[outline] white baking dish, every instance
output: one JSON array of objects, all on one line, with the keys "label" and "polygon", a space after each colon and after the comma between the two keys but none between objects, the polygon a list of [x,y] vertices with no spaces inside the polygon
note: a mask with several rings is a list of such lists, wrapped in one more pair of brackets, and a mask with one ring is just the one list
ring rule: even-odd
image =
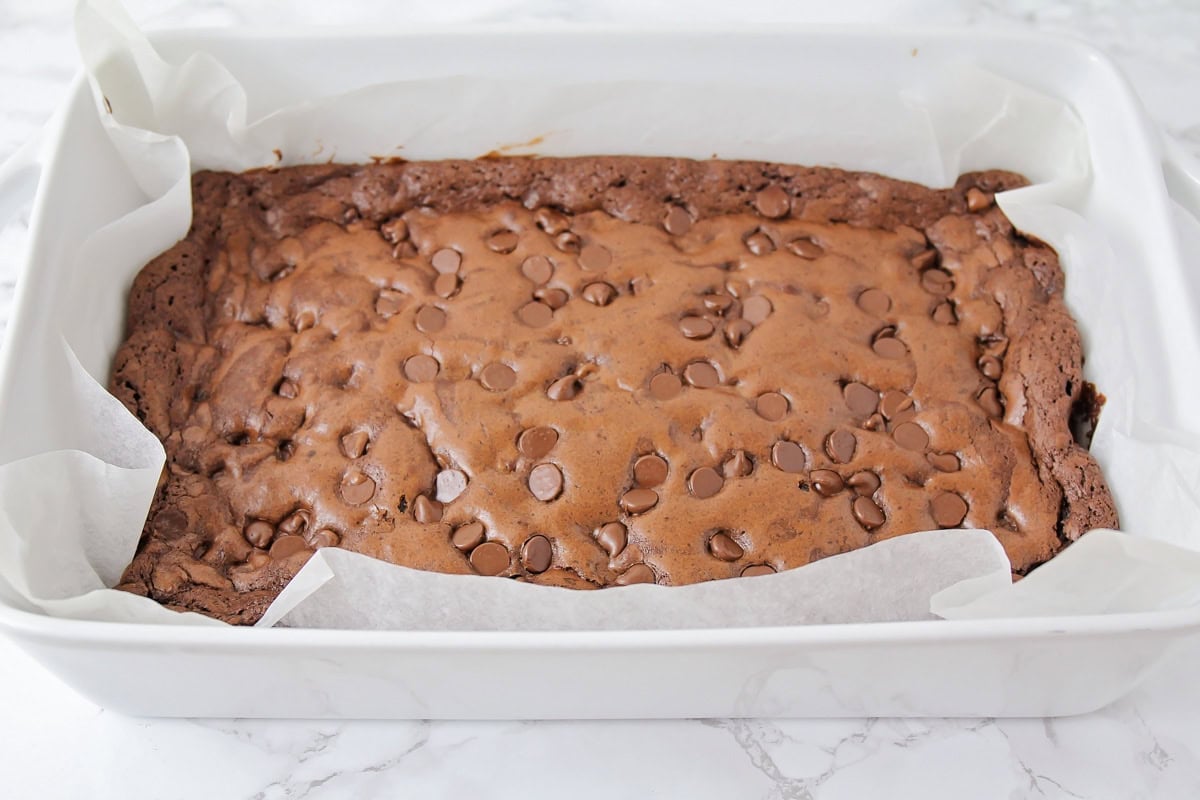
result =
[{"label": "white baking dish", "polygon": [[[1128,692],[1176,641],[1200,630],[1200,609],[1105,616],[740,629],[603,632],[395,632],[159,626],[62,620],[0,605],[0,625],[48,668],[104,707],[149,716],[476,718],[918,715],[1007,716],[1075,714],[1099,707]],[[1198,304],[1179,252],[1164,172],[1179,195],[1200,196],[1200,178],[1180,156],[1167,154],[1124,80],[1104,57],[1084,45],[1058,39],[1010,35],[799,29],[747,33],[523,32],[248,36],[224,31],[158,34],[154,43],[172,61],[200,48],[215,55],[234,72],[264,72],[284,100],[299,84],[332,92],[373,81],[446,74],[534,76],[546,69],[614,79],[668,76],[680,69],[751,85],[764,70],[786,70],[798,80],[820,80],[823,75],[933,74],[965,61],[1071,102],[1089,131],[1095,185],[1108,193],[1104,223],[1117,255],[1133,264],[1155,264],[1155,280],[1137,287],[1163,318],[1176,320],[1173,335],[1195,353]],[[114,178],[114,152],[100,125],[86,83],[79,81],[49,135],[32,219],[30,248],[0,376],[0,410],[27,387],[31,368],[21,358],[21,344],[38,332],[74,246],[104,222],[76,199],[100,187],[112,194],[111,214],[144,201],[137,188]],[[0,419],[0,464],[37,452],[45,440],[23,433],[20,419]],[[346,68],[331,72],[306,70],[306,54],[317,49]],[[1161,403],[1167,414],[1187,400],[1165,375]]]}]

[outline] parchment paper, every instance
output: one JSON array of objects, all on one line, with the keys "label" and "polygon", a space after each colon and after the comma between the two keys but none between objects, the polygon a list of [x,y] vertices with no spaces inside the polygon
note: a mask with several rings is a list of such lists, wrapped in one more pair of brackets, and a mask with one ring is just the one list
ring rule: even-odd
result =
[{"label": "parchment paper", "polygon": [[1187,551],[1200,543],[1200,434],[1139,417],[1136,376],[1147,368],[1131,327],[1140,321],[1121,307],[1111,285],[1119,270],[1102,231],[1087,221],[1090,199],[1088,140],[1082,124],[1066,104],[965,64],[930,83],[861,90],[849,101],[839,87],[794,79],[768,87],[680,81],[588,82],[543,75],[537,82],[455,76],[366,86],[331,96],[293,97],[286,108],[272,105],[271,81],[232,72],[204,53],[177,64],[165,62],[112,1],[94,0],[80,5],[76,27],[101,122],[144,204],[96,229],[63,268],[77,289],[65,293],[44,334],[24,343],[39,364],[38,385],[16,396],[8,411],[30,421],[23,441],[0,445],[0,595],[14,605],[57,616],[156,623],[219,624],[197,615],[171,613],[151,601],[110,590],[132,556],[164,457],[161,445],[102,388],[122,332],[125,294],[137,269],[186,233],[190,216],[189,173],[199,167],[237,170],[281,162],[355,161],[402,152],[406,158],[470,157],[541,136],[535,151],[547,155],[611,153],[766,159],[871,170],[932,185],[948,185],[962,171],[998,167],[1024,172],[1036,185],[998,198],[1018,226],[1057,247],[1067,266],[1070,304],[1080,319],[1108,321],[1085,328],[1094,379],[1110,394],[1094,445],[1116,489],[1127,533],[1093,532],[1013,588],[1006,558],[994,537],[984,531],[937,531],[901,537],[783,574],[685,587],[637,586],[599,592],[575,592],[499,579],[422,573],[334,549],[320,550],[281,595],[261,623],[320,627],[430,629],[561,629],[713,627],[929,618],[1111,612],[1199,603],[1200,555]]}]

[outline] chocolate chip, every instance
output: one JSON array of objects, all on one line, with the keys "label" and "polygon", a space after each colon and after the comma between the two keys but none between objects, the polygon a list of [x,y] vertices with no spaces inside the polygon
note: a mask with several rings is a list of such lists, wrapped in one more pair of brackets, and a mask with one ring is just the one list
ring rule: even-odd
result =
[{"label": "chocolate chip", "polygon": [[607,283],[601,282],[593,282],[584,287],[582,295],[585,300],[597,306],[606,306],[612,302],[616,295],[616,289]]},{"label": "chocolate chip", "polygon": [[341,481],[341,496],[348,505],[360,505],[367,502],[374,496],[376,489],[376,482],[360,470],[354,469],[347,471]]},{"label": "chocolate chip", "polygon": [[652,584],[656,582],[656,577],[652,569],[644,563],[637,563],[621,574],[615,579],[615,584],[623,586],[637,584]]},{"label": "chocolate chip", "polygon": [[634,465],[633,472],[636,485],[642,488],[653,488],[659,486],[666,480],[668,473],[668,463],[660,455],[648,454],[638,458]]},{"label": "chocolate chip", "polygon": [[418,495],[413,504],[413,512],[415,520],[420,523],[427,524],[440,522],[442,518],[443,510],[442,504],[423,495]]},{"label": "chocolate chip", "polygon": [[440,370],[440,363],[431,356],[423,354],[410,357],[405,361],[403,371],[408,380],[415,383],[428,382],[436,378]]},{"label": "chocolate chip", "polygon": [[692,226],[692,218],[684,208],[677,206],[671,206],[665,215],[662,223],[665,230],[669,233],[676,236],[682,236],[689,232]]},{"label": "chocolate chip", "polygon": [[494,252],[505,254],[513,252],[516,248],[519,242],[519,237],[516,232],[509,230],[502,230],[494,233],[487,239],[487,246]]},{"label": "chocolate chip", "polygon": [[505,391],[512,388],[516,381],[516,373],[512,368],[505,364],[498,362],[494,362],[487,365],[481,370],[479,379],[482,386],[491,391]]},{"label": "chocolate chip", "polygon": [[395,244],[408,238],[409,234],[408,227],[404,219],[399,216],[382,224],[379,230],[384,239],[391,244]]},{"label": "chocolate chip", "polygon": [[458,292],[460,285],[460,280],[456,274],[440,274],[435,280],[433,284],[433,290],[436,295],[444,299],[448,299]]},{"label": "chocolate chip", "polygon": [[985,354],[997,357],[1003,357],[1007,349],[1008,343],[1008,338],[1003,335],[994,333],[986,336],[980,337],[979,342]]},{"label": "chocolate chip", "polygon": [[545,535],[537,534],[527,539],[522,546],[520,554],[522,563],[527,571],[534,574],[545,572],[551,565],[553,553],[552,543]]},{"label": "chocolate chip", "polygon": [[757,256],[766,255],[774,251],[775,247],[774,243],[768,235],[760,230],[756,230],[745,237],[744,242],[747,249],[753,254]]},{"label": "chocolate chip", "polygon": [[438,502],[445,503],[453,502],[466,491],[468,480],[466,474],[459,469],[444,469],[439,472],[435,479],[435,497]]},{"label": "chocolate chip", "polygon": [[925,270],[935,265],[939,262],[940,258],[938,251],[932,248],[921,251],[909,261],[919,270]]},{"label": "chocolate chip", "polygon": [[937,295],[947,295],[953,290],[954,286],[953,278],[950,273],[938,268],[930,268],[921,273],[921,284],[923,289],[930,293]]},{"label": "chocolate chip", "polygon": [[551,451],[557,443],[559,436],[556,430],[547,426],[536,426],[522,431],[517,440],[517,447],[521,454],[530,459],[538,459],[543,457]]},{"label": "chocolate chip", "polygon": [[883,430],[886,426],[884,418],[880,413],[872,413],[863,423],[862,428],[869,431],[878,431]]},{"label": "chocolate chip", "polygon": [[462,255],[457,251],[450,248],[444,248],[435,252],[431,258],[431,264],[438,273],[443,274],[454,274],[458,272],[462,262]]},{"label": "chocolate chip", "polygon": [[896,426],[892,434],[897,444],[906,449],[916,451],[924,451],[929,445],[929,435],[919,424],[909,421]]},{"label": "chocolate chip", "polygon": [[510,553],[500,542],[488,541],[477,546],[470,552],[469,561],[474,568],[480,575],[493,576],[499,575],[508,569],[510,564]]},{"label": "chocolate chip", "polygon": [[244,531],[244,538],[253,546],[259,548],[266,548],[275,534],[275,529],[271,524],[262,520],[254,520],[247,525]]},{"label": "chocolate chip", "polygon": [[391,254],[394,259],[407,259],[415,257],[418,252],[417,248],[413,242],[409,241],[401,241],[394,246]]},{"label": "chocolate chip", "polygon": [[891,309],[892,302],[888,294],[877,288],[868,288],[859,294],[856,301],[859,308],[866,313],[878,317],[884,315]]},{"label": "chocolate chip", "polygon": [[559,234],[565,231],[569,228],[570,222],[569,218],[563,214],[555,210],[543,207],[538,209],[535,213],[535,224],[543,231],[552,236]]},{"label": "chocolate chip", "polygon": [[836,463],[846,464],[852,460],[856,450],[856,439],[853,433],[845,430],[838,430],[829,434],[826,438],[824,445],[825,453]]},{"label": "chocolate chip", "polygon": [[561,494],[563,487],[563,476],[560,469],[556,465],[548,463],[536,465],[531,471],[528,480],[528,487],[531,493],[539,500],[543,502],[549,502],[555,499]]},{"label": "chocolate chip", "polygon": [[554,241],[555,247],[562,252],[573,253],[579,253],[582,245],[582,241],[578,235],[571,231],[566,231],[555,236]]},{"label": "chocolate chip", "polygon": [[820,469],[814,470],[810,473],[810,478],[813,487],[818,493],[824,497],[831,497],[841,492],[844,487],[844,481],[838,473],[831,470]]},{"label": "chocolate chip", "polygon": [[739,575],[742,577],[755,577],[775,574],[776,570],[769,565],[763,564],[751,565],[744,568]]},{"label": "chocolate chip", "polygon": [[706,309],[719,315],[723,315],[730,308],[733,303],[733,298],[728,294],[720,292],[704,295],[702,301]]},{"label": "chocolate chip", "polygon": [[310,309],[306,309],[299,312],[296,316],[294,324],[296,332],[302,332],[314,328],[317,323],[318,319],[316,312]]},{"label": "chocolate chip", "polygon": [[942,472],[957,472],[961,467],[959,459],[956,455],[949,453],[927,453],[927,459],[934,468]]},{"label": "chocolate chip", "polygon": [[868,530],[873,530],[883,525],[886,518],[881,508],[871,498],[864,496],[859,496],[853,501],[852,512],[857,521]]},{"label": "chocolate chip", "polygon": [[612,253],[602,245],[590,243],[583,247],[579,254],[578,260],[581,268],[587,271],[599,272],[606,269],[612,264]]},{"label": "chocolate chip", "polygon": [[582,381],[574,375],[569,375],[558,379],[551,383],[547,390],[547,395],[551,400],[560,401],[568,401],[573,399],[579,394],[583,387]]},{"label": "chocolate chip", "polygon": [[953,528],[959,526],[963,521],[968,511],[968,503],[959,495],[952,492],[945,492],[934,497],[930,504],[931,513],[936,524],[941,528]]},{"label": "chocolate chip", "polygon": [[354,459],[361,457],[366,451],[370,441],[368,432],[361,430],[357,430],[346,433],[340,438],[340,447],[342,452],[347,458]]},{"label": "chocolate chip", "polygon": [[880,410],[884,417],[894,422],[903,422],[909,417],[915,414],[913,400],[906,393],[896,390],[889,390],[883,394],[880,404]]},{"label": "chocolate chip", "polygon": [[941,324],[951,325],[957,323],[957,315],[952,301],[947,300],[940,303],[935,307],[931,315],[933,320]]},{"label": "chocolate chip", "polygon": [[846,405],[854,415],[865,417],[871,415],[877,410],[879,403],[879,395],[877,391],[861,383],[852,382],[845,385],[843,395]]},{"label": "chocolate chip", "polygon": [[553,311],[549,306],[539,301],[532,301],[519,308],[516,315],[522,323],[532,328],[541,328],[550,324],[553,320]]},{"label": "chocolate chip", "polygon": [[851,475],[847,480],[847,484],[857,495],[867,496],[871,495],[881,487],[881,480],[877,474],[868,470],[861,470]]},{"label": "chocolate chip", "polygon": [[451,541],[454,547],[463,552],[469,552],[483,542],[485,538],[485,528],[483,524],[477,521],[462,525],[455,529],[451,536]]},{"label": "chocolate chip", "polygon": [[620,522],[611,522],[605,524],[594,532],[594,537],[610,558],[614,558],[624,551],[627,544],[627,528]]},{"label": "chocolate chip", "polygon": [[389,317],[398,313],[403,307],[406,301],[406,295],[402,292],[390,289],[382,289],[377,296],[375,306],[375,310],[378,315],[385,317]]},{"label": "chocolate chip", "polygon": [[569,300],[569,294],[564,290],[560,288],[554,288],[540,287],[534,292],[534,296],[552,310],[557,310],[566,305]]},{"label": "chocolate chip", "polygon": [[777,422],[785,416],[789,409],[788,399],[778,392],[767,392],[758,396],[755,405],[755,409],[758,415],[771,422]]},{"label": "chocolate chip", "polygon": [[725,327],[724,334],[727,343],[732,347],[736,349],[743,343],[746,337],[754,327],[749,322],[743,319],[735,319],[728,322]]},{"label": "chocolate chip", "polygon": [[276,394],[286,399],[293,399],[297,397],[299,393],[299,388],[295,382],[286,378],[280,382],[276,388]]},{"label": "chocolate chip", "polygon": [[288,516],[279,523],[278,528],[280,533],[297,535],[302,534],[306,531],[311,524],[311,513],[305,509],[299,509]]},{"label": "chocolate chip", "polygon": [[759,295],[748,297],[743,303],[742,308],[742,319],[755,326],[762,324],[769,317],[773,310],[772,304],[766,297]]},{"label": "chocolate chip", "polygon": [[719,386],[720,378],[715,366],[707,362],[699,361],[688,364],[684,370],[684,380],[689,384],[697,388],[707,389]]},{"label": "chocolate chip", "polygon": [[299,553],[309,551],[308,543],[301,536],[295,535],[283,535],[276,539],[269,549],[269,554],[272,559],[278,560],[282,560]]},{"label": "chocolate chip", "polygon": [[679,378],[670,372],[662,372],[653,376],[649,383],[649,390],[653,398],[660,401],[669,400],[679,395],[682,388],[682,384]]},{"label": "chocolate chip", "polygon": [[998,380],[1002,374],[1002,363],[998,358],[988,355],[984,355],[978,360],[977,365],[981,373],[987,378],[991,380]]},{"label": "chocolate chip", "polygon": [[340,536],[333,530],[327,528],[323,528],[304,538],[312,549],[320,549],[326,547],[337,547],[340,543]]},{"label": "chocolate chip", "polygon": [[745,477],[749,475],[753,469],[753,465],[751,460],[744,451],[739,449],[732,452],[722,465],[722,473],[726,479]]},{"label": "chocolate chip", "polygon": [[789,242],[787,246],[790,251],[799,257],[811,260],[821,257],[824,253],[824,248],[819,245],[810,237],[800,237]]},{"label": "chocolate chip", "polygon": [[691,316],[687,316],[680,319],[679,328],[684,337],[691,339],[705,339],[712,335],[715,329],[713,323],[703,317]]},{"label": "chocolate chip", "polygon": [[723,488],[724,480],[720,473],[710,467],[701,467],[692,472],[687,481],[689,492],[694,496],[700,499],[707,499],[717,494]]},{"label": "chocolate chip", "polygon": [[756,194],[754,204],[759,213],[767,218],[776,219],[784,217],[790,212],[791,200],[786,191],[778,185],[771,185]]},{"label": "chocolate chip", "polygon": [[710,537],[707,544],[709,553],[720,561],[732,562],[741,558],[744,554],[743,548],[730,536],[724,532],[717,532]]},{"label": "chocolate chip", "polygon": [[780,440],[773,445],[771,451],[771,459],[774,466],[786,473],[800,473],[804,471],[807,459],[803,449],[799,444],[786,440]]},{"label": "chocolate chip", "polygon": [[969,212],[976,213],[989,208],[993,202],[993,195],[985,192],[975,187],[969,187],[966,193],[966,203]]},{"label": "chocolate chip", "polygon": [[414,324],[418,331],[430,334],[441,331],[445,326],[447,317],[445,312],[440,308],[433,306],[422,306],[415,315]]},{"label": "chocolate chip", "polygon": [[987,386],[977,396],[977,402],[986,413],[992,417],[997,418],[1002,418],[1004,413],[1004,408],[1001,394],[995,386]]},{"label": "chocolate chip", "polygon": [[641,514],[653,508],[658,503],[659,497],[655,491],[642,488],[635,488],[624,493],[619,500],[619,505],[622,510],[631,515]]},{"label": "chocolate chip", "polygon": [[536,285],[546,284],[552,277],[554,272],[554,265],[548,257],[540,255],[533,255],[528,257],[522,262],[521,269],[523,276]]},{"label": "chocolate chip", "polygon": [[905,358],[908,353],[908,349],[901,340],[892,336],[880,336],[874,340],[872,347],[873,351],[882,358],[897,360]]}]

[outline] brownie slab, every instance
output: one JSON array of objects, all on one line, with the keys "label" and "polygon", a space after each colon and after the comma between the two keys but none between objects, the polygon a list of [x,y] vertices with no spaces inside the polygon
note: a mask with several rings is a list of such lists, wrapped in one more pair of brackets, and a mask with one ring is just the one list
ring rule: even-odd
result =
[{"label": "brownie slab", "polygon": [[253,623],[316,548],[335,545],[422,570],[493,575],[580,589],[646,582],[674,585],[780,571],[918,529],[976,527],[994,530],[1019,572],[1029,569],[1090,528],[1117,526],[1116,508],[1095,462],[1069,431],[1094,394],[1085,388],[1079,334],[1062,301],[1063,276],[1053,250],[1014,231],[991,197],[1025,180],[1005,171],[965,175],[953,189],[935,190],[871,174],[750,162],[598,157],[333,165],[193,176],[194,220],[189,236],[141,270],[131,289],[127,337],[115,360],[110,389],[164,442],[168,462],[137,552],[119,588],[235,623]]}]

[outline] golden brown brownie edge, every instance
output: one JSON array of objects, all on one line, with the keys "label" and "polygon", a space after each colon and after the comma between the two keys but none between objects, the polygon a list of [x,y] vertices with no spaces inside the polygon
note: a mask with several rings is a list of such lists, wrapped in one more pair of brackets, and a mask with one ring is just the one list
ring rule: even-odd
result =
[{"label": "golden brown brownie edge", "polygon": [[1025,184],[1018,175],[994,171],[963,176],[952,190],[935,190],[870,174],[762,163],[610,157],[422,162],[196,174],[193,220],[189,236],[141,270],[130,293],[128,336],[115,358],[111,390],[165,443],[168,464],[136,555],[119,588],[236,623],[253,623],[316,547],[334,544],[408,566],[457,573],[501,574],[540,583],[586,588],[649,580],[674,585],[786,569],[913,530],[961,526],[993,529],[1021,572],[1092,527],[1117,525],[1115,507],[1094,459],[1070,436],[1070,417],[1088,398],[1077,329],[1061,300],[1063,277],[1053,250],[1016,232],[992,201],[992,193]]}]

